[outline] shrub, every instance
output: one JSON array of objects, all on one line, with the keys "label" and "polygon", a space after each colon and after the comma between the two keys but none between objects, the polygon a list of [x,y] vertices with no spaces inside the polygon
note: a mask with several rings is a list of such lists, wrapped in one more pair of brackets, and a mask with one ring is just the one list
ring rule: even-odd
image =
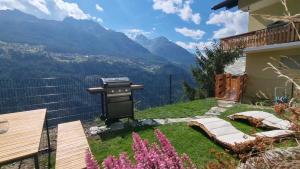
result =
[{"label": "shrub", "polygon": [[209,47],[205,47],[203,54],[197,47],[196,52],[196,66],[192,66],[191,71],[197,85],[194,87],[190,85],[186,82],[183,83],[186,96],[191,100],[199,99],[209,97],[214,97],[215,81],[215,75],[224,73],[224,70],[227,65],[231,64],[242,55],[243,48],[243,44],[238,44],[234,46],[227,50],[225,50],[220,42],[215,42]]},{"label": "shrub", "polygon": [[[127,153],[121,153],[118,158],[114,156],[109,156],[104,160],[102,164],[103,168],[108,169],[171,169],[169,168],[176,169],[195,169],[196,167],[190,159],[188,155],[184,154],[179,156],[175,149],[167,138],[160,130],[156,129],[155,131],[155,135],[159,143],[159,145],[155,143],[149,144],[147,140],[143,140],[137,133],[132,133],[133,143],[132,148],[134,152],[134,158],[136,162],[134,163],[129,160]],[[93,159],[91,154],[87,153],[86,155],[87,169],[99,169],[98,165],[93,164],[97,164]],[[87,168],[90,166],[94,167],[96,168]]]}]

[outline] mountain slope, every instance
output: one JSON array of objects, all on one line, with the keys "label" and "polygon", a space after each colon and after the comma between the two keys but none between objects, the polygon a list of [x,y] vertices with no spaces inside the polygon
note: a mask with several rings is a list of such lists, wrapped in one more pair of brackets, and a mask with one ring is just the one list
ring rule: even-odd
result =
[{"label": "mountain slope", "polygon": [[153,39],[149,39],[143,35],[140,35],[136,36],[135,41],[137,42],[154,54],[164,58],[171,62],[178,64],[183,64],[181,65],[189,66],[195,62],[195,56],[183,48],[165,38],[166,37],[158,37]]},{"label": "mountain slope", "polygon": [[71,18],[67,18],[63,21],[43,20],[30,15],[17,11],[4,10],[6,11],[0,11],[0,40],[8,42],[21,43],[26,43],[36,45],[44,45],[48,50],[56,52],[69,53],[92,54],[98,54],[133,58],[146,60],[147,61],[165,62],[165,60],[154,55],[142,46],[130,39],[123,33],[107,30],[97,23],[89,20],[76,20]]},{"label": "mountain slope", "polygon": [[[127,76],[135,83],[145,85],[145,89],[141,91],[142,95],[137,96],[139,101],[141,101],[138,106],[145,107],[159,105],[163,103],[165,104],[168,102],[169,94],[169,75],[173,73],[172,84],[173,87],[172,92],[174,99],[178,100],[182,98],[183,94],[182,81],[185,80],[191,82],[191,77],[187,72],[187,71],[173,64],[158,65],[144,64],[134,59],[120,59],[119,57],[99,55],[92,55],[70,54],[49,52],[45,50],[45,47],[38,45],[32,45],[17,43],[8,43],[0,41],[0,84],[4,85],[8,84],[9,86],[11,80],[18,82],[18,87],[26,87],[26,85],[36,85],[29,83],[21,83],[23,79],[36,79],[35,84],[40,78],[57,77],[62,80],[61,82],[57,81],[60,85],[66,82],[62,79],[74,79],[78,81],[95,77],[114,77]],[[30,90],[31,94],[38,92],[46,92],[37,89],[35,90]],[[15,102],[9,102],[5,105],[11,106],[15,106]],[[77,93],[72,96],[72,99],[77,100]],[[26,100],[31,104],[37,100]],[[11,90],[3,90],[5,94]],[[6,99],[15,101],[15,96],[11,99]],[[78,91],[83,94],[87,91]],[[83,103],[87,103],[86,99]],[[48,91],[53,91],[52,89]],[[34,99],[35,97],[30,98]]]},{"label": "mountain slope", "polygon": [[[24,78],[35,78],[37,79],[51,77],[69,78],[72,77],[76,79],[87,78],[91,75],[96,75],[99,77],[109,77],[128,76],[132,81],[145,85],[145,89],[143,90],[142,107],[152,106],[162,104],[162,100],[167,101],[170,74],[174,75],[172,78],[172,85],[176,87],[172,90],[174,98],[181,99],[183,95],[182,80],[191,81],[191,77],[188,71],[177,65],[172,63],[163,57],[154,54],[138,43],[128,38],[125,34],[105,29],[100,25],[92,21],[84,20],[77,20],[68,18],[63,21],[42,20],[18,11],[0,11],[0,79],[13,79],[18,80]],[[72,99],[76,100],[76,96]]]}]

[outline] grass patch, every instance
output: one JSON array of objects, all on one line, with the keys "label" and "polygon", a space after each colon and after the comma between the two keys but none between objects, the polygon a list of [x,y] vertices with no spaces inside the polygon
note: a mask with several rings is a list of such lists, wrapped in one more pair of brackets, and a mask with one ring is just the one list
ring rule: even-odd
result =
[{"label": "grass patch", "polygon": [[227,117],[229,115],[240,112],[249,111],[263,111],[268,112],[273,114],[275,113],[273,109],[268,107],[262,107],[262,108],[252,105],[242,104],[238,104],[228,109],[228,110],[221,114],[221,117]]},{"label": "grass patch", "polygon": [[134,117],[138,119],[155,118],[162,118],[160,119],[169,118],[173,118],[190,117],[202,115],[207,112],[210,108],[217,105],[217,104],[216,100],[212,98],[208,98],[208,99],[197,100],[189,102],[179,103],[171,105],[168,105],[160,107],[152,108],[137,112]]},{"label": "grass patch", "polygon": [[[169,139],[179,154],[185,153],[189,155],[193,162],[200,168],[201,168],[208,162],[214,159],[214,156],[208,151],[211,149],[224,152],[223,148],[213,142],[207,137],[199,131],[192,128],[188,127],[186,123],[181,123],[177,124],[173,124],[155,127],[162,131]],[[98,162],[102,162],[108,155],[113,155],[117,156],[122,152],[127,152],[133,160],[133,153],[131,148],[132,144],[131,132],[129,131],[108,140],[103,141],[100,139],[94,139],[96,138],[89,139],[89,143],[93,153],[95,156]],[[141,137],[150,141],[150,143],[156,142],[156,139],[154,135],[154,128],[150,128],[138,129],[133,129],[130,131],[134,131],[140,134]]]}]

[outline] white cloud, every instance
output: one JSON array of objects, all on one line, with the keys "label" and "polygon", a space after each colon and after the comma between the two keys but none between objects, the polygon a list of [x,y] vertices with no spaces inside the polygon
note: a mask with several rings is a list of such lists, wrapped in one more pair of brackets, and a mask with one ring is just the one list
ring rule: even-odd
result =
[{"label": "white cloud", "polygon": [[100,18],[96,17],[92,17],[92,20],[99,23],[103,23],[103,20]]},{"label": "white cloud", "polygon": [[93,19],[90,15],[86,13],[81,10],[77,3],[66,2],[63,0],[0,0],[0,10],[15,10],[13,9],[19,10],[25,13],[33,15],[39,18],[55,20],[62,20],[67,17],[72,17],[76,19]]},{"label": "white cloud", "polygon": [[161,10],[166,13],[168,14],[172,14],[176,13],[178,9],[177,9],[180,4],[182,4],[182,0],[153,0],[154,4],[153,5],[153,9],[157,10]]},{"label": "white cloud", "polygon": [[222,11],[218,13],[212,13],[210,16],[209,20],[206,22],[207,24],[216,25],[220,27],[222,27],[218,30],[213,32],[213,38],[217,39],[225,37],[239,34],[247,32],[248,28],[248,13],[238,10],[238,11],[231,12],[233,11]]},{"label": "white cloud", "polygon": [[191,21],[195,23],[196,24],[200,24],[201,18],[199,13],[193,13],[192,8],[191,10],[191,5],[193,2],[193,0],[153,0],[153,9],[156,10],[160,10],[168,14],[177,14],[182,20],[187,21]]},{"label": "white cloud", "polygon": [[18,1],[20,0],[1,0],[0,3],[0,10],[10,10],[14,9],[25,10],[25,6],[20,2]]},{"label": "white cloud", "polygon": [[190,7],[189,3],[185,3],[187,4],[184,4],[183,8],[179,10],[179,15],[183,20],[188,21],[191,17],[193,14],[192,13],[192,9]]},{"label": "white cloud", "polygon": [[201,18],[199,13],[195,13],[197,14],[193,14],[191,20],[192,18],[192,21],[196,24],[200,24]]},{"label": "white cloud", "polygon": [[98,4],[96,4],[96,10],[101,12],[105,10]]},{"label": "white cloud", "polygon": [[86,14],[79,8],[78,4],[74,3],[64,2],[66,1],[60,0],[53,0],[60,12],[65,15],[65,17],[67,16],[72,17],[76,19],[89,19],[91,18],[90,15]]},{"label": "white cloud", "polygon": [[130,38],[132,39],[136,39],[134,38],[138,35],[142,35],[141,34],[145,36],[149,36],[152,32],[146,31],[139,29],[133,28],[135,29],[126,29],[122,31]]},{"label": "white cloud", "polygon": [[101,18],[97,18],[97,20],[96,21],[100,23],[100,22],[103,23],[103,20]]},{"label": "white cloud", "polygon": [[30,4],[38,9],[48,15],[50,15],[50,11],[48,9],[47,4],[45,0],[30,0],[28,1],[29,3]]},{"label": "white cloud", "polygon": [[185,27],[181,28],[175,28],[175,31],[183,35],[184,36],[192,38],[197,40],[202,38],[204,36],[205,32],[201,30],[197,29],[198,30],[189,29]]},{"label": "white cloud", "polygon": [[211,47],[213,43],[213,42],[210,41],[206,42],[187,42],[177,41],[176,44],[188,50],[195,50],[196,48],[196,47],[201,51],[205,49],[207,47]]}]

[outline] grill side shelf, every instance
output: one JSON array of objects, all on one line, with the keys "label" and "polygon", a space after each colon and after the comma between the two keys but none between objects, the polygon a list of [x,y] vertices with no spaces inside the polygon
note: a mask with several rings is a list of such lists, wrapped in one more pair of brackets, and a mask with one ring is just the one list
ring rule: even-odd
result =
[{"label": "grill side shelf", "polygon": [[132,85],[130,86],[132,90],[135,90],[144,89],[144,85]]},{"label": "grill side shelf", "polygon": [[105,92],[105,89],[102,87],[97,87],[93,88],[88,88],[87,91],[92,94],[100,93]]}]

